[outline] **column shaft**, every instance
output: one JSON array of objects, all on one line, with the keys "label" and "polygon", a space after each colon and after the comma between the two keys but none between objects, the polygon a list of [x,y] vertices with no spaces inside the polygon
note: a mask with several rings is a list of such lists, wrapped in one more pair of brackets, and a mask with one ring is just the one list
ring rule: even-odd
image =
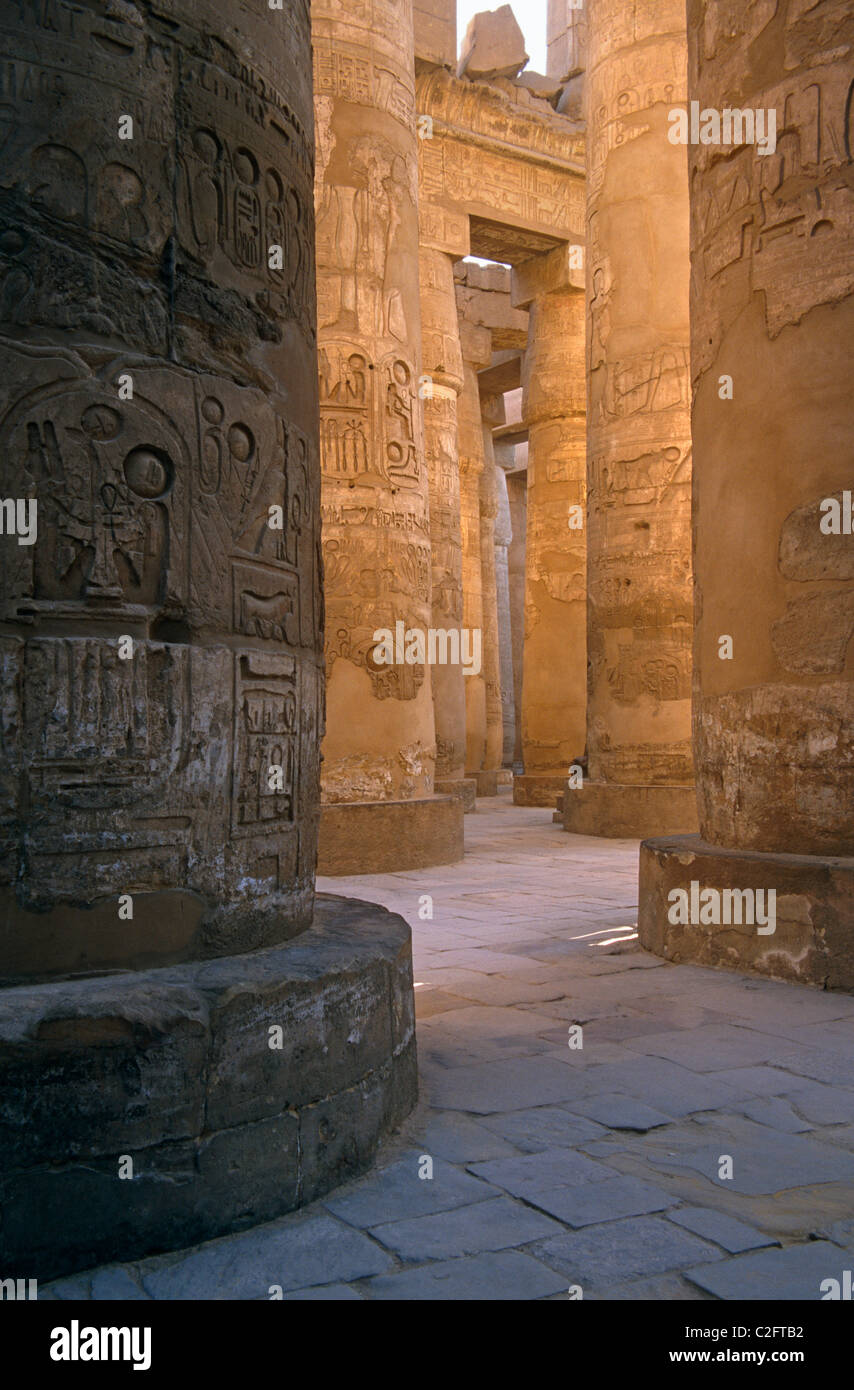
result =
[{"label": "column shaft", "polygon": [[412,0],[370,0],[369,15],[345,13],[331,0],[315,0],[312,10],[315,73],[318,312],[323,528],[327,618],[327,728],[323,747],[321,865],[327,873],[448,861],[461,851],[458,805],[433,798],[435,736],[430,671],[424,647],[431,617],[431,558],[428,481],[419,395],[420,325]]},{"label": "column shaft", "polygon": [[524,773],[514,779],[514,798],[518,804],[553,805],[566,784],[568,766],[583,747],[586,699],[586,562],[583,530],[571,528],[572,508],[585,508],[584,297],[579,288],[546,288],[552,281],[549,268],[569,259],[566,250],[542,258],[542,268],[527,261],[529,289],[520,291],[521,275],[514,276],[514,302],[530,303],[529,340],[525,358],[523,416],[529,427],[527,510],[525,640],[522,699],[522,732]]},{"label": "column shaft", "polygon": [[[830,987],[854,988],[854,562],[848,446],[854,429],[854,401],[850,387],[850,344],[854,335],[854,275],[850,255],[854,208],[846,154],[854,17],[844,0],[829,0],[818,13],[800,6],[770,16],[765,5],[691,1],[688,8],[689,99],[719,116],[720,142],[690,145],[695,592],[696,596],[694,733],[701,836],[647,842],[642,848],[640,933],[646,944],[676,958],[728,964]],[[754,139],[727,137],[724,116],[734,92],[753,121]],[[692,883],[703,907],[691,906]]]},{"label": "column shaft", "polygon": [[696,824],[691,748],[691,437],[690,433],[688,192],[685,148],[667,140],[668,112],[686,93],[687,41],[683,11],[670,0],[648,0],[642,7],[619,0],[593,0],[588,9],[587,97],[589,142],[587,279],[588,343],[588,500],[587,504],[588,632],[587,769],[581,786],[571,779],[563,800],[564,828],[577,833],[624,837],[694,830]]}]

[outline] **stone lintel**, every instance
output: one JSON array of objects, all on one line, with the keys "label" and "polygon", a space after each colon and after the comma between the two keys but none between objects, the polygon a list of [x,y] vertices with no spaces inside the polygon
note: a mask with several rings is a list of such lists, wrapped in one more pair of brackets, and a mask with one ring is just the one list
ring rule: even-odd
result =
[{"label": "stone lintel", "polygon": [[[549,293],[561,291],[585,292],[585,271],[583,265],[583,241],[563,245],[548,254],[534,257],[513,268],[511,275],[511,303],[515,308],[528,309],[535,300]],[[579,247],[582,247],[581,266],[577,265]]]},{"label": "stone lintel", "polygon": [[440,204],[421,201],[419,205],[419,242],[422,247],[443,252],[455,258],[461,258],[469,255],[471,248],[469,218],[467,213],[456,208],[449,208]]},{"label": "stone lintel", "polygon": [[336,876],[382,873],[430,867],[461,860],[464,852],[463,802],[455,795],[417,798],[409,800],[339,803],[325,803],[321,808],[317,871],[319,875]]},{"label": "stone lintel", "polygon": [[466,318],[460,317],[460,338],[463,360],[471,364],[477,369],[490,366],[492,355],[492,340],[489,328],[469,322]]},{"label": "stone lintel", "polygon": [[[529,425],[523,421],[517,421],[500,426],[493,430],[493,446],[504,445],[515,445],[528,442],[529,436]],[[515,471],[515,458],[512,467],[504,471]],[[505,466],[502,460],[502,467]]]},{"label": "stone lintel", "polygon": [[521,355],[517,353],[501,353],[501,360],[478,372],[478,382],[481,398],[488,398],[518,389],[522,385],[521,368]]},{"label": "stone lintel", "polygon": [[[837,989],[854,990],[854,858],[773,854],[724,849],[688,835],[647,840],[641,844],[639,879],[639,937],[645,948],[679,964],[688,962],[750,971],[763,976]],[[755,924],[723,921],[728,905],[724,890],[764,890],[762,917],[766,915],[769,889],[775,892],[775,931],[760,935]],[[721,924],[675,923],[669,919],[678,913],[680,899],[669,895],[679,888],[690,896],[692,883],[698,884],[697,894],[712,888],[719,894]],[[733,906],[728,907],[731,919],[737,916]]]}]

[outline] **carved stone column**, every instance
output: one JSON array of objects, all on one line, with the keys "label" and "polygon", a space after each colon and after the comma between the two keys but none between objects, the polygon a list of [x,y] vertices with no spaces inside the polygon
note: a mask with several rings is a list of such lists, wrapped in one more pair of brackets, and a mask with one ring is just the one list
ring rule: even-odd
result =
[{"label": "carved stone column", "polygon": [[553,806],[566,783],[568,767],[584,743],[586,692],[586,606],[584,530],[571,528],[572,508],[585,508],[584,274],[572,267],[569,246],[522,263],[513,273],[513,304],[530,308],[529,341],[523,369],[523,416],[529,427],[527,510],[525,640],[522,697],[522,734],[524,773],[514,778],[515,804]]},{"label": "carved stone column", "polygon": [[[323,693],[309,11],[303,0],[272,11],[264,0],[163,0],[155,6],[4,6],[0,15],[4,75],[19,72],[20,87],[3,91],[7,121],[0,190],[0,490],[21,503],[28,534],[0,536],[0,1095],[0,1268],[42,1279],[199,1241],[282,1214],[367,1166],[380,1137],[412,1107],[416,1088],[409,931],[401,918],[313,894]],[[351,1046],[354,1016],[363,1030],[361,1047]]]},{"label": "carved stone column", "polygon": [[522,684],[524,657],[526,520],[527,504],[527,475],[525,471],[517,471],[506,476],[512,537],[508,552],[508,571],[513,662],[514,736],[512,765],[514,773],[523,772],[521,724]]},{"label": "carved stone column", "polygon": [[668,114],[674,102],[685,100],[687,54],[684,9],[672,0],[650,0],[638,6],[619,0],[592,0],[588,7],[587,99],[588,103],[588,491],[587,495],[588,639],[587,765],[582,785],[570,778],[562,803],[564,828],[575,833],[628,838],[696,829],[691,748],[691,436],[690,429],[688,192],[685,149],[667,140]]},{"label": "carved stone column", "polygon": [[493,795],[497,793],[502,759],[503,737],[495,544],[495,524],[498,506],[492,427],[504,422],[503,399],[481,399],[484,465],[480,478],[480,540],[483,620],[482,660],[486,698],[486,742],[483,767],[478,779],[478,795]]},{"label": "carved stone column", "polygon": [[854,270],[850,254],[854,209],[847,154],[854,17],[844,0],[777,13],[749,0],[740,7],[690,0],[688,98],[721,113],[736,91],[763,144],[690,145],[694,479],[694,556],[696,595],[694,729],[700,836],[651,841],[642,846],[640,932],[645,945],[671,957],[730,965],[837,988],[854,988],[854,558],[850,453],[854,411],[850,382],[850,344],[854,335]]},{"label": "carved stone column", "polygon": [[312,15],[315,78],[318,319],[325,586],[327,613],[327,682],[319,868],[324,873],[376,872],[450,861],[462,855],[462,808],[458,800],[433,796],[436,747],[427,636],[431,621],[431,556],[428,483],[418,385],[420,370],[417,157],[414,100],[412,0],[372,0],[367,9],[344,10],[335,0],[314,0]]},{"label": "carved stone column", "polygon": [[495,483],[497,510],[494,526],[495,563],[502,727],[502,746],[501,763],[503,768],[512,768],[515,746],[515,708],[508,551],[512,540],[511,518],[505,469],[496,463],[495,470]]},{"label": "carved stone column", "polygon": [[[460,476],[457,431],[457,400],[464,380],[451,255],[444,251],[423,244],[423,230],[420,256],[425,442],[430,489],[430,519],[432,554],[432,624],[437,631],[460,633],[463,618],[462,551],[460,524]],[[465,810],[475,810],[476,781],[465,776],[466,732],[466,694],[462,660],[433,665],[432,674],[436,737],[435,791],[462,796]]]},{"label": "carved stone column", "polygon": [[566,83],[558,108],[563,113],[577,119],[583,118],[585,74],[588,39],[590,0],[581,4],[576,0],[548,0],[547,19],[547,71],[549,75]]},{"label": "carved stone column", "polygon": [[491,343],[489,331],[460,319],[460,332],[463,357],[463,387],[458,404],[458,433],[460,472],[460,507],[463,565],[463,624],[473,641],[476,633],[481,653],[481,669],[465,678],[466,711],[466,775],[478,779],[484,769],[487,744],[486,683],[482,659],[484,626],[480,504],[480,482],[484,467],[483,429],[477,371],[491,361]]}]

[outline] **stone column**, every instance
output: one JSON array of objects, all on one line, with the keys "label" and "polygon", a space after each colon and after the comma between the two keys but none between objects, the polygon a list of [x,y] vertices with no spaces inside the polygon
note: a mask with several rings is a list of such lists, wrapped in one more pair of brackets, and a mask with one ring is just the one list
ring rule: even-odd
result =
[{"label": "stone column", "polygon": [[846,146],[854,24],[849,4],[833,0],[816,10],[791,6],[784,16],[759,5],[690,2],[688,98],[721,115],[736,91],[763,143],[690,145],[694,479],[694,557],[696,593],[694,731],[700,836],[651,841],[642,846],[640,932],[645,945],[673,958],[724,964],[837,988],[854,988],[854,548],[852,544],[850,441],[854,427],[849,348],[854,334],[854,270],[850,255],[854,210]]},{"label": "stone column", "polygon": [[[366,1166],[379,1138],[411,1108],[416,1090],[409,932],[403,921],[365,906],[314,900],[322,660],[309,11],[303,2],[275,12],[262,1],[165,0],[156,6],[4,6],[0,26],[8,117],[0,186],[0,490],[20,503],[27,534],[0,535],[0,744],[0,1194],[0,1269],[44,1279],[201,1240],[282,1214]],[[365,1032],[352,1048],[353,1017]]]},{"label": "stone column", "polygon": [[[497,499],[497,511],[494,528],[495,563],[502,725],[502,748],[501,763],[503,768],[512,768],[515,746],[515,709],[508,552],[512,539],[511,517],[505,469],[496,463],[495,470],[495,487]],[[512,452],[512,446],[503,446],[504,450]]]},{"label": "stone column", "polygon": [[508,554],[508,568],[513,666],[514,725],[513,773],[523,772],[521,724],[522,684],[524,656],[526,520],[527,502],[527,472],[521,469],[506,476],[512,536]]},{"label": "stone column", "polygon": [[[463,384],[463,368],[456,307],[452,258],[445,251],[423,244],[420,254],[425,443],[429,479],[432,562],[432,626],[438,631],[460,633],[463,618],[462,551],[460,524],[460,476],[457,434],[457,399]],[[465,776],[466,736],[466,708],[465,679],[461,660],[435,664],[432,669],[436,740],[435,790],[439,793],[461,795],[466,811],[475,809],[476,782]]]},{"label": "stone column", "polygon": [[499,774],[502,762],[503,735],[495,549],[495,523],[498,507],[492,427],[504,422],[503,399],[499,397],[481,401],[484,465],[480,478],[480,545],[483,617],[482,661],[486,698],[486,740],[483,769],[478,775],[478,795],[497,795]]},{"label": "stone column", "polygon": [[696,830],[691,747],[691,435],[690,431],[688,191],[685,148],[667,140],[668,110],[685,99],[687,54],[684,8],[672,0],[590,0],[587,77],[589,167],[587,188],[588,434],[587,478],[588,652],[587,763],[582,786],[570,779],[563,800],[563,827],[578,834],[628,837]]},{"label": "stone column", "polygon": [[553,806],[566,783],[568,767],[583,746],[586,702],[585,563],[584,531],[569,526],[585,503],[584,273],[575,269],[568,245],[523,263],[513,271],[513,303],[519,307],[530,307],[529,341],[524,363],[524,418],[529,427],[528,458],[525,637],[522,700],[522,734],[524,773],[514,778],[514,802],[524,805]]},{"label": "stone column", "polygon": [[[481,550],[480,481],[484,467],[483,430],[477,372],[491,361],[491,341],[489,331],[460,319],[460,332],[463,357],[463,387],[458,404],[458,434],[460,473],[460,508],[463,564],[463,624],[474,641],[473,634],[478,633],[482,653],[484,624]],[[482,662],[481,671],[465,678],[466,710],[466,775],[477,779],[485,764],[487,741],[486,684]]]},{"label": "stone column", "polygon": [[574,3],[574,0],[548,0],[547,19],[547,72],[549,76],[566,83],[558,107],[559,111],[575,118],[583,118],[584,98],[584,78],[587,53],[590,0],[582,4]]},{"label": "stone column", "polygon": [[428,483],[418,385],[420,370],[417,159],[414,99],[412,0],[374,0],[350,14],[334,0],[313,0],[312,19],[315,79],[318,308],[323,534],[327,620],[327,682],[319,869],[325,873],[379,872],[451,861],[462,855],[462,807],[458,800],[434,797],[435,731],[426,639],[431,622],[431,558]]}]

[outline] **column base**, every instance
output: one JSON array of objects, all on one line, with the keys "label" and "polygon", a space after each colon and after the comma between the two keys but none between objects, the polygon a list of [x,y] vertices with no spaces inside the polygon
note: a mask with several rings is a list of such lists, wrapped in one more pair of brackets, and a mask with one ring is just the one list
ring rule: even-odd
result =
[{"label": "column base", "polygon": [[464,852],[463,806],[458,796],[433,796],[402,801],[331,803],[321,805],[317,875],[337,876],[384,873],[431,867],[460,860]]},{"label": "column base", "polygon": [[[639,875],[639,938],[645,948],[670,960],[744,970],[777,979],[807,983],[830,989],[854,990],[854,858],[782,855],[723,849],[706,843],[697,836],[676,836],[646,841],[641,845]],[[688,892],[687,913],[702,918],[703,908],[695,915],[690,902],[692,882],[698,884],[694,899],[706,889],[765,890],[760,913],[764,920],[769,905],[768,890],[776,890],[774,933],[759,934],[756,924],[724,923],[729,900],[718,897],[720,924],[671,922],[670,917],[679,917],[680,899],[668,895],[677,888]],[[729,917],[746,916],[738,899],[729,910]]]},{"label": "column base", "polygon": [[695,792],[691,786],[625,785],[585,781],[581,787],[568,789],[565,782],[561,803],[561,820],[564,829],[570,833],[607,838],[641,839],[656,836],[696,833],[698,826]]},{"label": "column base", "polygon": [[437,795],[450,796],[457,796],[462,800],[464,815],[474,812],[476,808],[477,785],[474,777],[465,777],[457,779],[448,779],[442,778],[434,780],[434,789]]},{"label": "column base", "polygon": [[489,797],[498,795],[500,769],[483,769],[470,774],[476,782],[478,797]]},{"label": "column base", "polygon": [[540,772],[542,773],[516,774],[513,779],[513,805],[533,807],[554,807],[557,799],[566,786],[567,774],[553,772]]},{"label": "column base", "polygon": [[418,1098],[410,930],[402,918],[369,903],[321,894],[312,927],[288,944],[251,953],[153,970],[0,990],[0,1090],[5,1098],[0,1133],[0,1268],[5,1276],[35,1277],[44,1281],[114,1260],[128,1260],[183,1247],[275,1218],[313,1200],[371,1165],[379,1140],[408,1114]]}]

